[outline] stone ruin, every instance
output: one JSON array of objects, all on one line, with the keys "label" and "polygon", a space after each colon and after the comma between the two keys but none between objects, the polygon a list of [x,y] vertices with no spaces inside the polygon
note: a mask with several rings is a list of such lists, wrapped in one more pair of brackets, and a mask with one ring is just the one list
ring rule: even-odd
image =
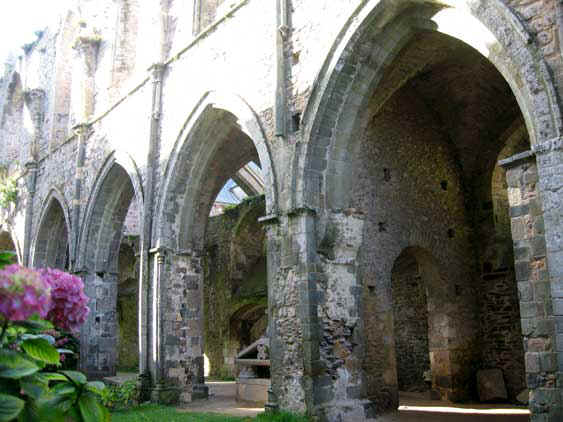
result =
[{"label": "stone ruin", "polygon": [[[94,378],[106,377],[121,369],[135,370],[145,399],[166,403],[187,402],[205,396],[204,353],[215,376],[237,376],[236,355],[269,331],[270,407],[310,413],[322,421],[369,420],[397,409],[400,391],[418,392],[454,402],[479,398],[477,373],[502,373],[508,402],[527,394],[532,421],[557,421],[563,419],[563,293],[562,192],[563,4],[546,0],[367,0],[212,0],[145,2],[137,0],[77,0],[54,27],[46,28],[24,52],[8,59],[0,83],[1,247],[14,251],[22,265],[60,267],[83,277],[92,311],[81,333],[81,369]],[[219,195],[232,180],[249,199],[234,208],[220,201]]]}]

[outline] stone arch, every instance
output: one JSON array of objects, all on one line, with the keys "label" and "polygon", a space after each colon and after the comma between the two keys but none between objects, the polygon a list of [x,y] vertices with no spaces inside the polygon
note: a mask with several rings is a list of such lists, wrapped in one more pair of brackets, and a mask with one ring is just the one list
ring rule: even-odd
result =
[{"label": "stone arch", "polygon": [[[155,263],[159,269],[157,273],[160,300],[171,304],[171,308],[152,334],[154,361],[159,363],[151,369],[157,381],[174,385],[180,401],[206,396],[203,375],[203,299],[204,272],[202,268],[205,238],[209,216],[213,202],[228,179],[250,161],[257,163],[261,168],[265,183],[266,214],[275,214],[277,209],[276,183],[266,138],[257,115],[246,102],[236,95],[207,92],[192,111],[181,130],[165,170],[161,196],[157,205]],[[186,365],[191,369],[180,373],[175,368]],[[184,323],[193,328],[186,331],[178,328]],[[158,338],[167,338],[163,343]]]},{"label": "stone arch", "polygon": [[[132,201],[136,201],[140,216],[142,222],[143,193],[140,175],[132,158],[127,154],[113,151],[106,159],[94,182],[84,215],[78,250],[76,271],[84,280],[86,293],[91,299],[90,308],[96,310],[90,313],[81,331],[81,367],[89,376],[98,377],[115,375],[118,363],[118,350],[119,334],[117,308],[119,269],[119,251],[122,238],[124,221]],[[140,305],[139,310],[140,321],[139,326],[139,340],[143,339],[146,313]]]},{"label": "stone arch", "polygon": [[33,252],[32,261],[32,267],[49,267],[63,269],[68,269],[69,260],[73,253],[74,247],[70,237],[71,229],[69,209],[68,205],[63,195],[56,189],[52,188],[44,202],[32,248]]},{"label": "stone arch", "polygon": [[[303,114],[305,152],[295,156],[292,207],[318,209],[342,208],[346,201],[348,188],[345,175],[350,171],[348,157],[354,142],[351,135],[366,123],[364,113],[370,94],[375,91],[389,66],[408,41],[421,29],[437,31],[458,39],[480,52],[495,66],[510,86],[524,116],[532,145],[538,145],[560,137],[562,121],[556,98],[556,93],[546,64],[530,35],[508,6],[497,0],[489,3],[468,1],[448,3],[448,8],[441,2],[428,2],[423,5],[407,0],[393,2],[382,0],[372,0],[357,8],[339,35],[328,56],[313,87],[313,93]],[[451,19],[463,16],[472,25],[455,25]],[[486,35],[480,39],[474,36],[476,31]],[[398,81],[397,88],[405,81]]]},{"label": "stone arch", "polygon": [[[198,232],[195,237],[190,231],[194,225],[198,204],[185,200],[199,193],[206,168],[209,164],[209,159],[227,134],[220,132],[221,128],[212,129],[213,125],[225,118],[230,119],[232,127],[238,127],[242,133],[251,140],[257,153],[264,179],[266,203],[266,215],[277,214],[277,198],[276,179],[271,161],[271,157],[265,135],[257,115],[243,99],[233,94],[224,94],[211,91],[206,93],[198,103],[184,124],[181,130],[166,168],[161,198],[158,204],[156,231],[160,246],[181,250],[192,250],[195,242],[201,242],[203,231]],[[216,196],[218,192],[209,193],[211,201]],[[203,210],[201,217],[207,218],[208,211]],[[207,135],[211,129],[214,136]],[[205,230],[205,224],[200,229]]]},{"label": "stone arch", "polygon": [[[116,231],[111,229],[109,220],[102,221],[104,215],[108,218],[117,211],[119,217],[114,228],[121,227],[125,218],[130,201],[135,200],[140,214],[139,221],[143,221],[143,192],[141,178],[137,167],[133,159],[126,153],[114,151],[106,159],[94,182],[84,215],[78,250],[77,263],[77,268],[81,270],[90,270],[95,272],[116,271],[117,255],[107,256],[101,254],[111,253],[111,247],[119,247],[120,237],[114,236],[110,238],[96,235],[97,230]],[[123,183],[123,176],[131,184]],[[107,235],[111,235],[108,231]]]},{"label": "stone arch", "polygon": [[[335,403],[344,398],[361,407],[360,399],[368,399],[374,406],[357,412],[364,417],[393,408],[395,399],[392,371],[385,371],[390,355],[379,356],[377,363],[381,370],[376,377],[383,381],[373,387],[350,369],[366,349],[355,348],[356,330],[362,334],[367,322],[357,324],[357,314],[339,312],[332,307],[338,299],[348,299],[362,310],[379,314],[373,324],[377,330],[388,332],[390,304],[388,289],[383,288],[391,271],[389,256],[412,244],[427,248],[442,263],[458,261],[467,271],[447,269],[447,279],[454,280],[443,293],[449,297],[476,298],[474,279],[480,278],[468,257],[477,253],[466,240],[475,227],[470,223],[472,208],[466,210],[463,184],[468,178],[464,176],[453,151],[450,134],[436,130],[435,135],[418,133],[412,138],[405,128],[385,146],[378,135],[387,135],[381,125],[391,119],[381,111],[383,105],[401,122],[408,122],[409,129],[416,132],[415,123],[424,118],[424,126],[432,129],[445,127],[433,108],[427,107],[425,116],[409,109],[409,117],[401,120],[401,106],[418,106],[412,100],[429,99],[409,93],[410,81],[421,75],[426,59],[423,48],[410,64],[407,49],[423,34],[472,51],[497,74],[518,112],[522,113],[533,146],[540,146],[560,136],[561,119],[552,82],[543,58],[524,28],[506,6],[499,1],[489,2],[485,11],[484,2],[451,2],[453,7],[447,8],[434,2],[386,1],[367,1],[358,8],[339,36],[315,84],[303,118],[303,153],[295,155],[291,205],[297,215],[302,210],[313,210],[316,228],[309,231],[301,245],[303,250],[316,252],[312,259],[319,259],[323,268],[321,282],[310,282],[309,289],[324,288],[328,304],[305,297],[300,299],[310,315],[319,315],[318,328],[321,339],[310,346],[309,355],[321,357],[324,373],[317,379],[313,377],[311,391],[306,393],[307,407],[328,420],[345,419],[357,415]],[[385,157],[409,158],[409,152],[397,153],[418,136],[421,141],[408,170],[417,169],[418,152],[443,136],[443,163],[450,163],[441,188],[441,178],[426,178],[435,192],[428,192],[428,198],[442,190],[451,196],[451,202],[443,202],[443,218],[452,209],[450,227],[440,227],[440,232],[432,233],[408,212],[414,208],[410,203],[404,204],[404,221],[398,221],[402,212],[398,206],[394,215],[381,209],[387,198],[400,205],[403,192],[384,184],[402,177],[407,168],[404,160],[393,168],[398,172],[389,176],[375,164],[362,174],[353,165],[368,127],[375,127],[371,144],[367,148],[373,163],[385,150]],[[456,349],[469,351],[463,358],[472,361],[479,351],[474,340],[478,338],[479,321],[473,311],[477,304],[469,298],[464,304],[449,300],[454,305],[444,310],[445,319],[454,329],[455,337],[447,340]],[[452,382],[470,379],[470,372],[442,378],[439,385],[449,398],[458,395]],[[458,31],[461,27],[446,24],[456,15],[468,18],[470,31]],[[351,364],[339,366],[331,357],[344,346]],[[340,285],[363,291],[360,299],[337,293]],[[462,367],[455,361],[462,355],[444,350],[443,361]],[[371,209],[361,199],[351,200],[356,185],[356,195],[373,194]],[[337,241],[353,228],[361,232],[360,236],[351,237],[352,242]],[[349,337],[333,335],[342,325],[352,333]],[[392,65],[403,58],[407,66],[395,73]],[[370,187],[358,183],[357,174],[374,183]],[[486,35],[484,39],[474,39],[469,32]],[[325,382],[324,376],[337,380],[342,373],[342,381]],[[303,277],[317,280],[318,276],[312,272]],[[369,253],[376,263],[365,264]],[[444,222],[431,216],[439,227]],[[379,347],[389,336],[382,336]],[[372,305],[366,298],[373,294]],[[396,217],[397,224],[387,224]],[[345,384],[348,390],[337,390]],[[464,319],[471,322],[464,328]],[[426,182],[411,178],[422,185]],[[415,231],[411,224],[419,224]]]}]

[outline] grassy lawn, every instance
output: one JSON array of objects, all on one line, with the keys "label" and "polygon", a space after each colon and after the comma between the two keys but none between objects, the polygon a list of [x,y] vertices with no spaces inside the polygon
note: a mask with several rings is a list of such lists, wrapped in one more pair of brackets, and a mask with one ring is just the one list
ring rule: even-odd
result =
[{"label": "grassy lawn", "polygon": [[254,418],[248,417],[238,417],[207,413],[194,413],[178,412],[175,408],[150,404],[152,405],[144,405],[136,408],[112,412],[112,422],[211,422],[308,422],[308,418],[301,416],[297,416],[285,413],[280,413],[271,415],[261,414]]}]

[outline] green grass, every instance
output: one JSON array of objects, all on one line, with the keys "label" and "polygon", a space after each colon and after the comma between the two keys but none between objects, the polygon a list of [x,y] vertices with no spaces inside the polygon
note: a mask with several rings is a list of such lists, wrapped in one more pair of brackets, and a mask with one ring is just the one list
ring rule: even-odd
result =
[{"label": "green grass", "polygon": [[112,413],[112,422],[307,422],[310,420],[305,417],[282,412],[275,414],[260,414],[256,418],[246,417],[238,417],[207,413],[196,413],[178,412],[175,408],[151,404],[144,405],[128,410],[116,411]]}]

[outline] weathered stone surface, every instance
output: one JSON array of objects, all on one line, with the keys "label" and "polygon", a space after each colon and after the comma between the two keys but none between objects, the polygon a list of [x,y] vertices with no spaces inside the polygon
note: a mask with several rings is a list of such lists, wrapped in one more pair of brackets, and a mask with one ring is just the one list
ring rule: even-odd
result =
[{"label": "weathered stone surface", "polygon": [[502,371],[498,369],[490,369],[486,370],[479,370],[477,373],[477,385],[480,401],[485,402],[504,400],[508,397]]},{"label": "weathered stone surface", "polygon": [[[213,0],[149,2],[134,0],[96,2],[77,0],[56,28],[49,28],[0,76],[0,162],[17,181],[18,199],[0,212],[2,230],[8,230],[20,262],[30,255],[36,265],[54,265],[83,275],[93,311],[82,333],[82,368],[96,376],[111,374],[119,363],[118,354],[138,346],[125,332],[138,325],[139,366],[156,399],[189,401],[203,392],[203,353],[226,326],[223,291],[207,265],[206,234],[214,231],[208,213],[222,185],[250,160],[262,167],[265,188],[264,237],[247,233],[242,241],[254,251],[264,244],[268,305],[274,397],[281,408],[309,412],[326,421],[374,418],[398,405],[398,389],[419,384],[424,370],[430,367],[433,395],[454,400],[468,398],[477,368],[501,368],[510,401],[528,384],[532,420],[560,420],[563,358],[563,280],[561,99],[563,92],[561,46],[563,5],[553,0],[459,0],[443,11],[444,1],[291,0],[289,10],[277,10],[274,0]],[[139,272],[124,303],[119,274],[119,249],[125,235],[139,236]],[[241,289],[256,255],[236,246],[219,260]],[[132,307],[137,299],[140,319],[124,326],[118,307]],[[205,330],[205,306],[221,323]],[[214,349],[217,363],[232,352]],[[413,264],[398,272],[405,254]]]}]

